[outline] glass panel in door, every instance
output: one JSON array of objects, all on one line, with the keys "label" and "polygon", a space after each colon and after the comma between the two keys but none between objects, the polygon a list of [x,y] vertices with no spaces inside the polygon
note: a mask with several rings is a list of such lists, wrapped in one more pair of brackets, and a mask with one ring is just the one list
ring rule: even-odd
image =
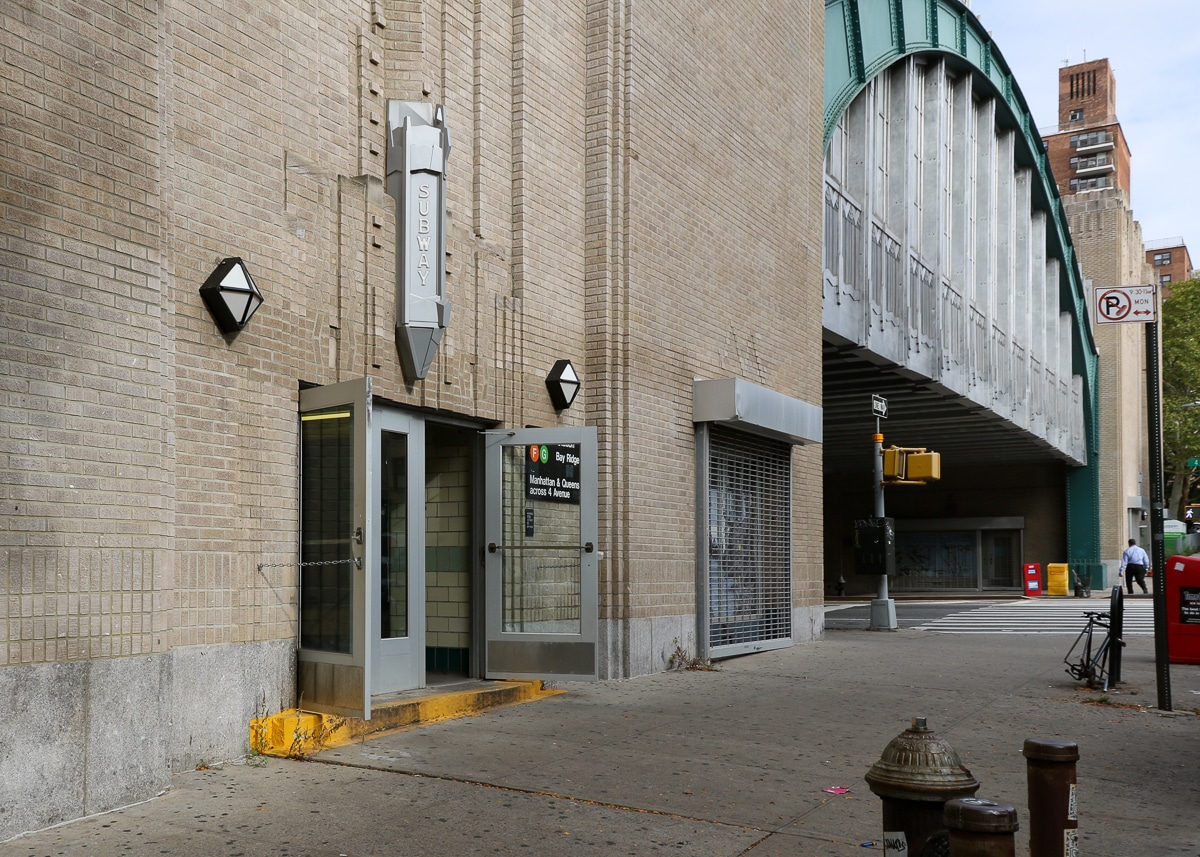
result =
[{"label": "glass panel in door", "polygon": [[485,512],[485,577],[486,675],[493,678],[548,677],[595,678],[598,587],[596,493],[596,433],[593,427],[485,432],[486,507]]},{"label": "glass panel in door", "polygon": [[381,433],[380,456],[381,460],[380,473],[380,639],[409,638],[409,623],[408,494],[408,435],[385,431]]},{"label": "glass panel in door", "polygon": [[353,411],[351,407],[340,406],[305,414],[301,417],[301,550],[300,601],[301,605],[300,646],[309,650],[350,655],[352,650],[353,589],[355,566],[350,560],[355,556],[353,540],[354,526]]},{"label": "glass panel in door", "polygon": [[370,598],[363,567],[363,535],[367,526],[366,491],[366,457],[370,419],[371,379],[362,379],[300,392],[300,590],[299,649],[297,655],[297,695],[301,706],[313,711],[367,718],[370,712],[370,641],[368,637],[367,606]]}]

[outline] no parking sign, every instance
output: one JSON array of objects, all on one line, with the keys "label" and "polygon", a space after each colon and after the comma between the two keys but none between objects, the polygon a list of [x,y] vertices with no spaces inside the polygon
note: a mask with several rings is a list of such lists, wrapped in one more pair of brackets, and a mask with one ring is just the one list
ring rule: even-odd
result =
[{"label": "no parking sign", "polygon": [[1116,287],[1098,287],[1094,288],[1095,302],[1095,323],[1144,323],[1157,321],[1157,288],[1153,285],[1139,285]]}]

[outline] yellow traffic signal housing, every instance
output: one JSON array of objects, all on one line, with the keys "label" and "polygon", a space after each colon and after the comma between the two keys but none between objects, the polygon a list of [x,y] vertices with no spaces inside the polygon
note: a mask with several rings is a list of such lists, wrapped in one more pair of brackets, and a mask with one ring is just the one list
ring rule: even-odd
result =
[{"label": "yellow traffic signal housing", "polygon": [[882,451],[883,457],[883,474],[885,478],[905,479],[905,450],[897,447],[891,447]]},{"label": "yellow traffic signal housing", "polygon": [[911,452],[906,457],[906,479],[913,481],[936,481],[940,479],[940,454],[935,452]]},{"label": "yellow traffic signal housing", "polygon": [[923,448],[907,448],[894,446],[882,450],[884,480],[891,480],[891,484],[924,484],[940,479],[940,453],[930,452]]}]

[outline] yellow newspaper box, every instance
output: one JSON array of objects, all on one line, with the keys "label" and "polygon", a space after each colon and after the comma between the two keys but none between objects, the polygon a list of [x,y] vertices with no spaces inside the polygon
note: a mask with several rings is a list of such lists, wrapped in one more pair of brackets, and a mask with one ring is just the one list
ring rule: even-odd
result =
[{"label": "yellow newspaper box", "polygon": [[1065,563],[1049,563],[1047,569],[1046,594],[1050,596],[1066,596],[1070,593],[1069,578],[1069,565]]}]

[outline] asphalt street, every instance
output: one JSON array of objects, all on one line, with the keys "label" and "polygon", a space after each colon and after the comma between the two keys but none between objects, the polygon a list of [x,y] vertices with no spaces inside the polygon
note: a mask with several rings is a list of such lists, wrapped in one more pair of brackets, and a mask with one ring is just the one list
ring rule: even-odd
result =
[{"label": "asphalt street", "polygon": [[[899,600],[895,602],[898,627],[951,633],[1043,633],[1075,634],[1084,626],[1086,611],[1110,611],[1111,605],[1110,592],[1095,592],[1091,598],[1013,598],[1002,600],[978,599],[914,601]],[[868,602],[829,602],[825,609],[826,628],[830,630],[867,630],[870,623],[870,606]],[[1153,598],[1140,595],[1123,596],[1124,636],[1136,636],[1153,633]]]},{"label": "asphalt street", "polygon": [[[895,605],[897,624],[902,628],[914,628],[944,617],[1006,602],[1001,600],[989,601],[975,600],[949,601],[945,600],[922,602],[897,601]],[[847,603],[827,604],[825,616],[826,628],[832,630],[866,630],[870,621],[870,603]]]}]

